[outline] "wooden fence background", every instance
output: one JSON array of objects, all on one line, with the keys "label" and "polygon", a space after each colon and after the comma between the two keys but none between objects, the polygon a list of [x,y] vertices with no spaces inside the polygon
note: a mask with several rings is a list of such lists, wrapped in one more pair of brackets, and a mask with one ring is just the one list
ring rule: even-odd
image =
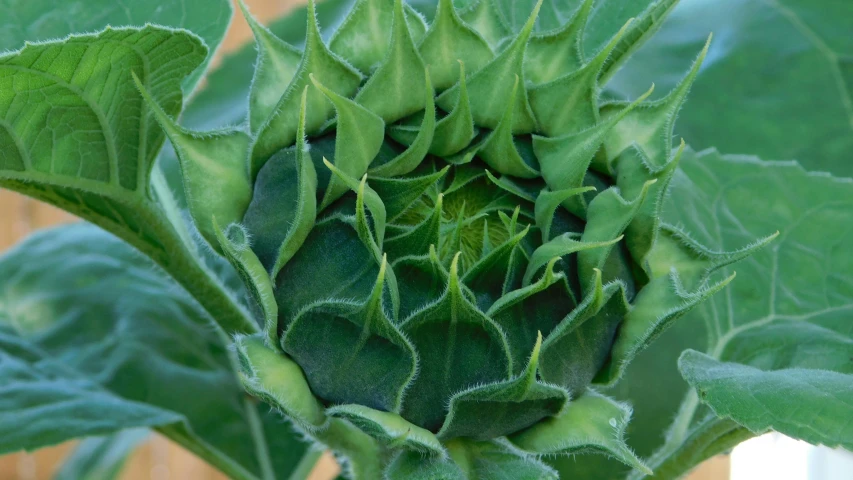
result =
[{"label": "wooden fence background", "polygon": [[[122,480],[228,480],[224,476],[179,446],[155,434],[132,455],[122,475]],[[33,231],[54,225],[76,221],[76,217],[50,206],[6,190],[0,189],[0,252],[10,247]],[[49,480],[60,465],[63,459],[73,448],[76,442],[68,442],[57,446],[44,448],[31,453],[22,453],[0,456],[0,480]],[[307,0],[245,0],[256,17],[263,21],[271,20],[285,13],[296,5],[303,4]],[[219,54],[235,50],[251,40],[251,31],[235,5],[235,16]],[[708,461],[690,476],[689,480],[725,480],[729,478],[729,458],[721,456]],[[327,454],[320,461],[309,480],[331,480],[339,474],[339,468],[332,457]]]}]

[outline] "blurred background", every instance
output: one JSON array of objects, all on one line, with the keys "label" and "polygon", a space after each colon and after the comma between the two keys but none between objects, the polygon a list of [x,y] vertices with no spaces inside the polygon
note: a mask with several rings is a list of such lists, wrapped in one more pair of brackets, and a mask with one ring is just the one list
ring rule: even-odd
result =
[{"label": "blurred background", "polygon": [[[763,479],[786,480],[853,480],[853,455],[846,452],[817,447],[776,434],[768,434],[743,443],[729,455],[710,459],[691,474],[688,480],[744,480]],[[160,480],[179,479],[218,480],[226,478],[180,447],[155,434],[145,436],[129,460],[120,477],[124,480]],[[35,230],[62,223],[73,222],[76,218],[53,207],[5,190],[0,190],[0,253]],[[68,443],[32,452],[0,456],[0,480],[38,480],[54,478],[63,460],[72,450],[76,442]],[[304,3],[304,0],[245,0],[253,12],[261,21],[269,21]],[[237,8],[229,32],[217,55],[221,57],[242,47],[252,40],[252,33]],[[319,462],[310,480],[324,480],[336,478],[340,470],[333,458],[327,454]],[[216,58],[213,64],[215,69],[218,62]]]}]

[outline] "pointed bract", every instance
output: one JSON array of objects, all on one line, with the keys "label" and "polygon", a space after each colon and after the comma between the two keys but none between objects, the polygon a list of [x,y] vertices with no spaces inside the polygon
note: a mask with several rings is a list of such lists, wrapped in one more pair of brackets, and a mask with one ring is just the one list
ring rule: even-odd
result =
[{"label": "pointed bract", "polygon": [[502,174],[523,178],[536,178],[540,176],[539,172],[525,161],[514,144],[512,128],[513,124],[513,113],[515,109],[515,100],[519,92],[519,79],[516,75],[514,86],[509,96],[509,101],[505,112],[495,130],[491,132],[477,151],[477,155],[490,166]]},{"label": "pointed bract", "polygon": [[265,340],[268,347],[277,349],[278,341],[278,306],[275,301],[272,282],[266,270],[251,248],[248,233],[242,225],[236,224],[230,224],[223,232],[214,217],[212,223],[222,252],[237,272],[255,303],[255,307],[260,313],[264,326]]},{"label": "pointed bract", "polygon": [[328,50],[320,35],[315,13],[314,0],[309,0],[307,26],[307,34],[304,52],[296,74],[272,112],[268,120],[258,130],[249,158],[251,178],[255,178],[258,172],[270,157],[278,151],[294,144],[296,140],[300,111],[298,107],[302,91],[308,86],[305,132],[309,134],[316,133],[334,113],[334,107],[324,94],[312,85],[309,75],[313,76],[330,90],[342,96],[349,97],[355,93],[363,77],[354,69]]},{"label": "pointed bract", "polygon": [[419,355],[420,360],[418,376],[409,388],[401,413],[412,422],[427,429],[438,429],[443,422],[447,407],[446,400],[455,392],[473,386],[470,379],[479,377],[483,381],[497,381],[509,378],[512,366],[504,334],[498,326],[475,307],[464,295],[458,274],[458,253],[452,262],[445,292],[436,302],[414,313],[402,323],[402,330],[411,340]]},{"label": "pointed bract", "polygon": [[240,222],[249,205],[252,195],[252,186],[243,160],[248,150],[250,139],[245,133],[237,129],[228,129],[205,133],[192,132],[178,125],[157,103],[134,74],[136,85],[157,121],[172,143],[180,164],[185,194],[194,223],[209,245],[217,251],[221,251],[211,219],[215,216],[224,223]]},{"label": "pointed bract", "polygon": [[534,84],[543,84],[564,76],[578,70],[584,63],[584,57],[582,41],[587,21],[595,0],[583,0],[569,21],[556,31],[539,35],[533,35],[530,39],[525,57],[525,72],[527,79]]},{"label": "pointed bract", "polygon": [[631,415],[631,408],[594,392],[589,391],[581,397],[571,402],[562,415],[545,421],[523,432],[508,437],[513,444],[524,451],[540,455],[567,454],[579,453],[591,449],[600,451],[648,474],[652,473],[625,443],[624,434]]},{"label": "pointed bract", "polygon": [[394,12],[392,24],[391,43],[385,58],[356,96],[354,100],[390,123],[423,109],[425,104],[423,97],[411,93],[423,91],[428,80],[424,75],[425,67],[404,18],[404,11],[402,0],[394,0]]},{"label": "pointed bract", "polygon": [[[514,97],[511,130],[513,134],[530,133],[536,129],[536,121],[529,104],[524,80],[523,63],[525,49],[543,0],[539,0],[523,29],[514,39],[510,45],[499,54],[487,65],[478,71],[469,75],[467,81],[469,93],[469,99],[474,120],[478,124],[494,130],[504,116],[507,106],[502,100],[510,98],[517,78],[521,79],[519,87],[519,94]],[[458,86],[454,86],[439,96],[437,103],[442,109],[449,110],[455,105],[460,94]],[[486,2],[491,0],[480,0]]]},{"label": "pointed bract", "polygon": [[622,117],[608,135],[605,141],[605,149],[608,162],[614,159],[633,143],[637,143],[648,157],[653,167],[659,168],[666,164],[672,148],[672,134],[677,115],[685,101],[693,82],[698,74],[709,48],[712,37],[709,36],[704,46],[687,75],[673,90],[660,100],[640,105],[624,115],[618,112],[622,109],[622,105],[615,103],[602,108],[602,117],[606,122],[608,118],[618,115]]},{"label": "pointed bract", "polygon": [[[314,393],[333,403],[354,403],[385,411],[398,411],[405,390],[415,375],[417,368],[417,356],[411,344],[387,316],[383,306],[387,262],[384,258],[375,285],[369,297],[361,303],[332,300],[311,305],[300,313],[286,331],[281,342],[284,351],[300,364]],[[324,355],[316,355],[317,351],[323,351]]]},{"label": "pointed bract", "polygon": [[517,377],[507,381],[475,387],[458,393],[450,399],[450,408],[447,418],[438,435],[442,439],[461,437],[483,440],[499,437],[524,429],[547,417],[555,416],[563,410],[569,399],[569,393],[558,387],[537,382],[537,370],[541,340],[540,333],[529,357],[527,365]]},{"label": "pointed bract", "polygon": [[[368,167],[379,151],[384,139],[384,130],[385,124],[382,119],[353,101],[334,92],[323,86],[312,74],[310,78],[313,85],[325,95],[334,105],[337,114],[336,119],[336,130],[334,165],[341,171],[354,178],[359,178],[367,172]],[[348,190],[347,186],[343,184],[336,176],[332,176],[326,189],[320,207],[321,211]]]},{"label": "pointed bract", "polygon": [[[552,190],[561,190],[582,187],[585,176],[593,157],[600,147],[613,127],[626,115],[651,93],[652,88],[639,99],[623,109],[619,114],[604,121],[595,126],[577,133],[571,133],[560,137],[550,138],[538,136],[533,136],[533,147],[540,164],[542,175],[545,181]],[[582,197],[570,197],[563,203],[567,209],[578,216],[585,217],[586,202]]]},{"label": "pointed bract", "polygon": [[530,103],[541,130],[545,135],[554,137],[584,130],[596,125],[599,120],[599,104],[598,100],[600,88],[599,79],[605,61],[631,23],[630,19],[627,24],[587,63],[575,71],[545,84],[534,87],[529,92]]},{"label": "pointed bract", "polygon": [[419,47],[420,52],[425,63],[430,66],[431,77],[436,89],[441,90],[447,89],[457,82],[461,62],[467,64],[472,71],[477,71],[491,61],[494,55],[489,45],[483,37],[473,29],[464,23],[454,8],[452,0],[439,0],[435,17],[431,25]]},{"label": "pointed bract", "polygon": [[393,177],[407,174],[413,171],[422,163],[428,152],[434,138],[436,123],[436,115],[434,101],[434,94],[428,72],[424,71],[424,116],[414,140],[406,150],[396,157],[386,163],[371,168],[371,175],[382,177]]},{"label": "pointed bract", "polygon": [[243,0],[239,0],[238,4],[254,35],[258,53],[251,89],[249,95],[249,126],[252,133],[256,133],[269,118],[284,93],[298,71],[302,56],[302,52],[279,38],[252,16]]},{"label": "pointed bract", "polygon": [[295,165],[297,194],[295,204],[291,206],[294,216],[285,236],[278,249],[275,261],[271,269],[271,277],[275,278],[280,270],[295,254],[307,237],[314,225],[317,209],[316,201],[317,177],[305,139],[305,122],[308,86],[303,91],[297,133],[297,140],[295,156]]},{"label": "pointed bract", "polygon": [[446,452],[438,439],[433,433],[410,423],[395,413],[376,410],[360,405],[349,404],[336,406],[327,410],[327,414],[333,417],[345,419],[381,443],[391,448],[403,448],[425,454],[434,455],[438,457],[446,457]]},{"label": "pointed bract", "polygon": [[[394,0],[357,0],[349,14],[340,27],[336,30],[329,43],[330,50],[345,59],[351,64],[366,74],[372,72],[382,61],[386,56],[389,48],[391,27],[394,15]],[[424,36],[426,28],[420,16],[407,5],[405,5],[406,19],[410,31],[416,42]]]},{"label": "pointed bract", "polygon": [[447,116],[438,121],[435,126],[435,132],[429,152],[434,155],[441,156],[450,156],[458,153],[470,144],[476,133],[468,95],[467,84],[465,77],[465,65],[460,61],[458,83],[459,93],[456,104]]}]

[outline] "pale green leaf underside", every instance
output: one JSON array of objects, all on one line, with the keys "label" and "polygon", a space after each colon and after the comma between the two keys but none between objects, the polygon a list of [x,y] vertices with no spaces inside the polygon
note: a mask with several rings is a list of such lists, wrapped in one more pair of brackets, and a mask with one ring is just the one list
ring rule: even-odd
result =
[{"label": "pale green leaf underside", "polygon": [[[120,240],[91,225],[79,224],[38,233],[0,259],[0,337],[2,356],[0,404],[0,452],[43,447],[80,436],[101,435],[131,427],[153,427],[235,478],[260,478],[264,470],[262,446],[253,442],[252,422],[261,423],[261,440],[265,431],[271,437],[269,448],[281,449],[279,471],[287,473],[304,449],[287,427],[265,413],[269,408],[248,402],[233,373],[229,352],[199,306],[149,261]],[[46,267],[52,275],[42,275]]]},{"label": "pale green leaf underside", "polygon": [[55,475],[53,480],[75,480],[83,478],[90,480],[117,480],[130,455],[137,446],[149,438],[149,432],[144,429],[127,429],[108,436],[87,438],[75,447],[74,451],[65,458],[61,467]]}]

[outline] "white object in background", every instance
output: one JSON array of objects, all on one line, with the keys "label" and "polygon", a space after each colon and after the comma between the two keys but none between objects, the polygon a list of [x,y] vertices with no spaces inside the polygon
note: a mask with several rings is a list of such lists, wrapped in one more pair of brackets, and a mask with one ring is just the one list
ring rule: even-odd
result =
[{"label": "white object in background", "polygon": [[749,440],[739,445],[731,453],[731,480],[818,480],[809,477],[808,473],[809,456],[810,450],[814,448],[806,442],[795,440],[777,433],[770,433]]},{"label": "white object in background", "polygon": [[808,474],[809,480],[849,480],[853,479],[853,453],[840,448],[838,449],[831,449],[827,447],[812,447],[808,460],[809,465]]},{"label": "white object in background", "polygon": [[853,453],[840,449],[835,450],[825,447],[816,447],[805,442],[790,438],[778,433],[770,433],[749,440],[737,446],[731,454],[731,480],[853,480]]}]

